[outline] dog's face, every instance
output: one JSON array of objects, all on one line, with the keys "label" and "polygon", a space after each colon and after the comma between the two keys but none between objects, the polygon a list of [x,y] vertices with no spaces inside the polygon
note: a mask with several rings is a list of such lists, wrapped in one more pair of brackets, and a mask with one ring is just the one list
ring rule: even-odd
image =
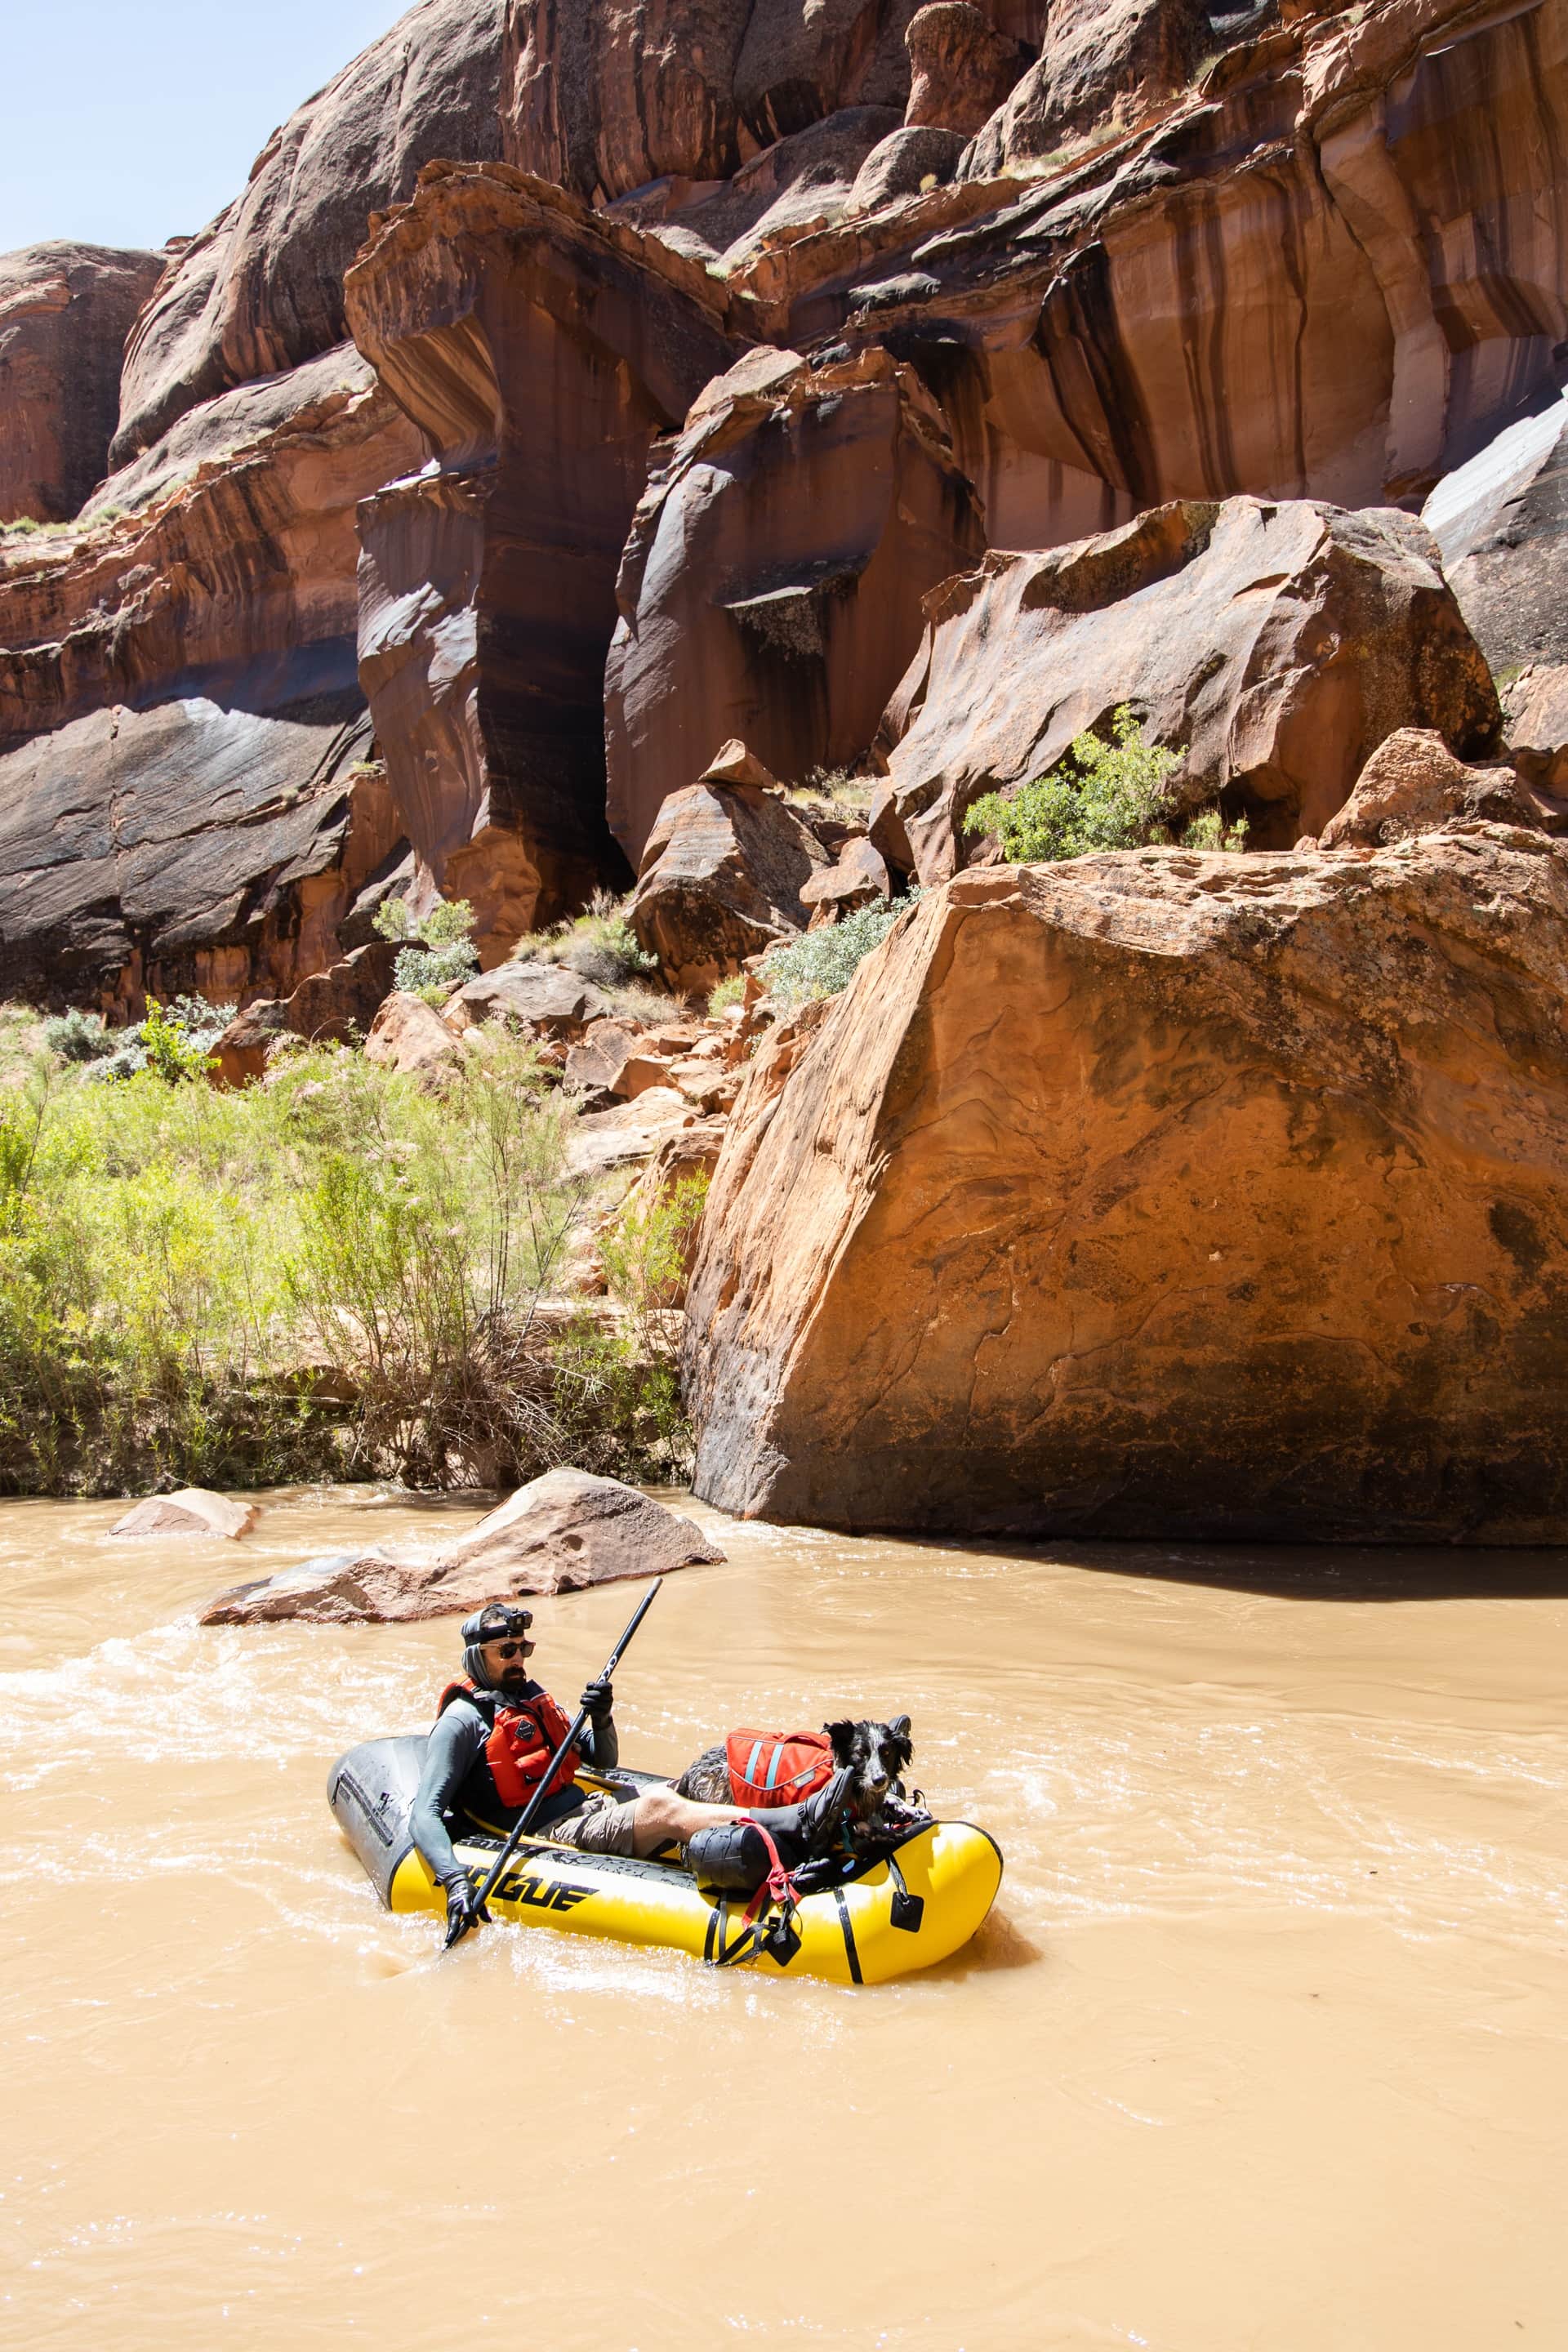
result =
[{"label": "dog's face", "polygon": [[910,1717],[900,1715],[889,1722],[842,1720],[823,1726],[830,1738],[836,1766],[853,1773],[848,1808],[858,1819],[868,1820],[880,1809],[913,1758]]}]

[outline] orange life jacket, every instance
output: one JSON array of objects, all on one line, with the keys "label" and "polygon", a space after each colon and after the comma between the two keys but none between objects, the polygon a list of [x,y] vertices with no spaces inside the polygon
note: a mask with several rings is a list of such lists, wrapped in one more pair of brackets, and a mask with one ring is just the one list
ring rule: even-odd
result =
[{"label": "orange life jacket", "polygon": [[836,1769],[830,1738],[826,1732],[765,1733],[739,1728],[727,1736],[726,1753],[733,1802],[760,1810],[799,1803],[826,1784]]},{"label": "orange life jacket", "polygon": [[[483,1701],[495,1700],[493,1726],[484,1752],[500,1797],[508,1807],[517,1811],[526,1805],[543,1778],[552,1757],[570,1730],[572,1722],[551,1696],[542,1691],[529,1698],[514,1700],[500,1693],[479,1692],[472,1681],[465,1678],[449,1685],[442,1696],[438,1714],[457,1698],[479,1696]],[[569,1748],[548,1786],[552,1795],[573,1786],[582,1756],[574,1745]]]}]

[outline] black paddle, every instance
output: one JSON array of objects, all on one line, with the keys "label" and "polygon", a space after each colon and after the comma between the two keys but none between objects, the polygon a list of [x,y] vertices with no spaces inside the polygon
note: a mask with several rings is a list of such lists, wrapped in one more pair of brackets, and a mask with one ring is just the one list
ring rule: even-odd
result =
[{"label": "black paddle", "polygon": [[[505,1872],[517,1847],[529,1830],[565,1755],[577,1739],[587,1718],[587,1710],[581,1707],[565,1737],[554,1753],[536,1790],[510,1834],[479,1893],[478,1903],[483,1906]],[[658,1594],[663,1580],[661,1576],[651,1585],[596,1680],[609,1681]]]}]

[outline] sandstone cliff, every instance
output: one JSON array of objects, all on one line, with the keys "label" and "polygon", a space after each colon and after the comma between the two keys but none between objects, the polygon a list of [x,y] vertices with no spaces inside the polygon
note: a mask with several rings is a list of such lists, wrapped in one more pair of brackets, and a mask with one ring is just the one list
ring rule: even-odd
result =
[{"label": "sandstone cliff", "polygon": [[[110,480],[84,457],[58,497],[92,526],[0,563],[0,743],[15,747],[99,710],[213,692],[262,717],[298,712],[301,696],[366,696],[424,883],[474,898],[491,956],[603,882],[624,883],[660,805],[737,732],[785,780],[864,759],[900,674],[921,652],[921,597],[992,548],[1035,558],[1165,505],[1250,498],[1410,508],[1555,391],[1567,324],[1555,156],[1568,151],[1568,0],[1498,12],[1457,0],[1211,18],[1187,5],[880,0],[634,0],[610,13],[545,0],[425,0],[283,125],[222,218],[174,254],[129,338]],[[1463,606],[1496,663],[1555,653],[1555,468],[1548,463],[1456,562]],[[1416,696],[1363,734],[1335,719],[1310,775],[1249,758],[1222,785],[1269,844],[1328,822],[1379,726],[1437,723],[1469,757],[1481,736]],[[959,815],[968,776],[1014,774],[979,729],[949,726],[935,776],[897,715],[881,744],[896,772],[881,845],[933,874],[957,858],[913,849],[927,803]],[[20,400],[25,438],[62,411],[60,360]],[[1162,696],[1205,702],[1201,616]]]},{"label": "sandstone cliff", "polygon": [[0,748],[115,703],[143,705],[205,692],[266,712],[324,693],[356,694],[358,502],[420,454],[419,436],[351,345],[282,376],[216,398],[187,413],[155,449],[104,483],[81,527],[49,538],[0,541]]},{"label": "sandstone cliff", "polygon": [[618,579],[620,617],[609,657],[605,702],[610,824],[635,865],[666,797],[695,781],[725,740],[740,737],[779,779],[803,782],[816,769],[856,766],[868,751],[883,710],[921,630],[923,596],[982,551],[984,522],[970,485],[955,466],[941,411],[917,378],[879,351],[812,368],[795,352],[754,352],[703,391],[675,445],[657,466],[633,522]]},{"label": "sandstone cliff", "polygon": [[337,957],[339,928],[359,893],[398,845],[397,818],[380,774],[355,772],[370,740],[368,727],[325,715],[271,717],[189,696],[144,712],[100,709],[0,759],[0,993],[51,1003],[89,1003],[108,1013],[139,1010],[144,990],[164,1000],[194,989],[218,1003],[244,993],[284,993]]},{"label": "sandstone cliff", "polygon": [[127,352],[114,459],[120,465],[148,448],[186,411],[234,386],[278,373],[320,354],[345,338],[342,278],[362,242],[369,212],[409,195],[421,165],[440,155],[480,159],[498,154],[502,0],[423,0],[280,127],[252,167],[247,190],[177,257],[142,319]]},{"label": "sandstone cliff", "polygon": [[0,257],[0,524],[26,518],[46,522],[69,519],[101,478],[119,414],[121,376],[125,341],[138,313],[163,273],[164,256],[53,241]]},{"label": "sandstone cliff", "polygon": [[889,775],[873,812],[873,835],[886,855],[925,882],[945,879],[968,860],[963,819],[980,794],[1042,775],[1084,730],[1104,729],[1119,705],[1133,708],[1152,739],[1184,751],[1182,796],[1194,808],[1223,802],[1227,817],[1246,817],[1254,845],[1277,849],[1320,832],[1344,803],[1372,751],[1399,727],[1434,727],[1461,754],[1489,750],[1501,718],[1490,676],[1436,564],[1435,545],[1418,522],[1392,509],[1352,514],[1310,503],[1240,500],[1156,508],[1122,530],[1040,556],[992,554],[979,571],[952,580],[928,600],[925,639],[883,723]]},{"label": "sandstone cliff", "polygon": [[436,463],[371,499],[364,509],[361,672],[410,837],[440,889],[474,903],[489,951],[501,954],[519,933],[579,908],[615,862],[605,820],[604,671],[616,618],[616,574],[657,435],[670,426],[737,348],[722,297],[703,271],[626,224],[607,221],[542,181],[493,165],[429,168],[411,205],[381,221],[348,283],[349,311],[358,342],[422,433]]}]

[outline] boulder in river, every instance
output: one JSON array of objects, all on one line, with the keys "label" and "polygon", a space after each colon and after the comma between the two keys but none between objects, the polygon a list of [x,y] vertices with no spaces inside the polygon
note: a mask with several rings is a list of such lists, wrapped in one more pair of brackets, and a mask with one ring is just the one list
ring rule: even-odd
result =
[{"label": "boulder in river", "polygon": [[333,1623],[400,1622],[470,1611],[500,1593],[556,1595],[621,1579],[659,1575],[690,1565],[721,1563],[725,1556],[691,1520],[625,1484],[572,1469],[557,1469],[522,1486],[458,1539],[437,1549],[330,1554],[310,1559],[261,1582],[240,1586],[218,1596],[202,1615],[205,1625],[290,1621]]},{"label": "boulder in river", "polygon": [[238,1539],[251,1533],[260,1516],[259,1507],[208,1490],[189,1487],[166,1496],[148,1497],[135,1505],[110,1531],[110,1538],[184,1536]]},{"label": "boulder in river", "polygon": [[691,1520],[618,1481],[564,1467],[549,1473],[521,1488],[442,1553],[449,1574],[473,1580],[476,1591],[552,1594],[625,1578],[655,1575],[692,1564],[720,1564],[725,1556]]},{"label": "boulder in river", "polygon": [[1308,1541],[1563,1543],[1568,1530],[1568,851],[1543,832],[1457,816],[1443,828],[1369,850],[1237,856],[1158,848],[965,874],[922,898],[843,992],[773,1033],[752,1063],[712,1181],[687,1305],[687,1389],[700,1433],[695,1492],[729,1511],[776,1520],[924,1531]]}]

